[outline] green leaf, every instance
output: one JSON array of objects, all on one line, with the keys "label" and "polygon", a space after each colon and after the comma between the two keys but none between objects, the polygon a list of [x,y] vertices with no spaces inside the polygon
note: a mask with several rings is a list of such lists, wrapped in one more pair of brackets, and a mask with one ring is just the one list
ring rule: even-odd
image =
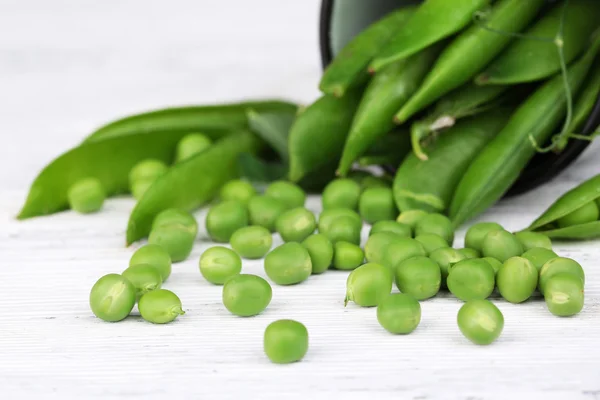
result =
[{"label": "green leaf", "polygon": [[289,158],[288,147],[288,138],[291,126],[296,116],[294,112],[283,111],[279,112],[257,112],[252,109],[247,109],[247,116],[250,129],[265,141],[273,149],[274,149],[284,163],[287,164]]}]

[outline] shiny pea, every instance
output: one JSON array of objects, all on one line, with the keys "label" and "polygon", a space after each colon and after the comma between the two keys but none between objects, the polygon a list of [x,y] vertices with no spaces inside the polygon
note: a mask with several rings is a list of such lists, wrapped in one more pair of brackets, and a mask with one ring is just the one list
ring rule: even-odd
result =
[{"label": "shiny pea", "polygon": [[538,272],[534,265],[527,259],[520,257],[512,257],[504,262],[496,275],[496,284],[500,293],[504,299],[512,303],[520,303],[530,298],[536,289],[538,281]]},{"label": "shiny pea", "polygon": [[279,216],[276,221],[276,230],[285,242],[301,242],[314,232],[317,226],[315,217],[313,213],[304,207],[298,207],[286,211]]},{"label": "shiny pea", "polygon": [[525,252],[523,246],[516,236],[505,230],[497,230],[489,233],[484,238],[482,246],[482,256],[495,258],[502,262],[504,262],[511,257],[520,256]]},{"label": "shiny pea", "polygon": [[134,286],[136,290],[136,298],[138,299],[146,293],[160,288],[162,284],[162,279],[158,270],[150,265],[138,264],[133,266],[132,266],[123,271],[121,275],[131,282]]},{"label": "shiny pea", "polygon": [[516,238],[521,242],[525,251],[535,248],[544,248],[552,250],[552,243],[550,239],[546,236],[540,233],[524,231],[515,233]]},{"label": "shiny pea", "polygon": [[481,299],[467,301],[460,309],[457,316],[457,323],[462,334],[473,343],[480,345],[488,345],[495,341],[501,334],[504,326],[504,318],[500,310],[494,304],[487,300]]},{"label": "shiny pea", "polygon": [[441,286],[441,271],[439,266],[435,261],[423,256],[417,256],[402,261],[395,269],[395,281],[398,288],[402,293],[411,295],[418,300],[424,300],[433,297],[438,293]]},{"label": "shiny pea", "polygon": [[239,255],[234,251],[228,248],[221,246],[215,246],[204,251],[199,260],[199,270],[202,276],[209,282],[216,285],[222,285],[230,278],[240,273],[242,269],[242,261]]},{"label": "shiny pea", "polygon": [[277,219],[287,208],[284,203],[279,200],[278,199],[266,196],[255,196],[248,200],[248,210],[250,223],[253,225],[257,225],[265,227],[271,232],[275,232],[275,224]]},{"label": "shiny pea", "polygon": [[360,197],[359,204],[359,212],[363,219],[369,223],[373,224],[379,221],[386,220],[395,220],[398,214],[398,212],[393,197],[392,189],[380,187],[378,188],[371,188],[364,190]]},{"label": "shiny pea", "polygon": [[271,362],[278,364],[286,364],[300,361],[304,357],[308,350],[309,342],[308,332],[305,326],[299,322],[292,320],[280,320],[270,323],[264,332],[263,345],[265,353]]},{"label": "shiny pea", "polygon": [[332,222],[336,219],[340,217],[345,216],[352,217],[357,225],[362,225],[362,220],[359,214],[355,211],[349,209],[341,208],[334,209],[330,209],[324,210],[319,214],[318,228],[319,232],[327,235],[330,229]]},{"label": "shiny pea", "polygon": [[452,294],[461,300],[466,301],[480,299],[485,299],[490,296],[494,289],[495,285],[495,276],[493,268],[489,263],[481,259],[465,259],[451,266],[447,280],[447,286]]},{"label": "shiny pea", "polygon": [[462,253],[455,249],[448,247],[443,247],[445,248],[440,248],[432,252],[429,256],[431,260],[437,263],[440,268],[441,274],[441,287],[446,288],[448,283],[446,283],[450,267],[460,261],[466,259]]},{"label": "shiny pea", "polygon": [[132,168],[129,174],[129,184],[130,190],[136,199],[140,199],[155,180],[166,174],[168,167],[164,162],[156,159],[148,159],[139,162]]},{"label": "shiny pea", "polygon": [[222,294],[222,301],[227,310],[235,315],[243,317],[248,317],[257,315],[264,311],[269,304],[272,298],[272,288],[266,280],[256,275],[244,274],[237,274],[227,280],[224,284]]},{"label": "shiny pea", "polygon": [[392,275],[387,267],[374,263],[367,263],[353,270],[347,278],[346,287],[347,287],[344,305],[351,301],[362,307],[373,307],[378,305],[381,300],[389,295],[391,291],[393,283]]},{"label": "shiny pea", "polygon": [[437,249],[445,247],[449,247],[447,241],[442,237],[436,234],[430,233],[424,233],[415,237],[415,239],[422,244],[425,250],[428,255]]},{"label": "shiny pea", "polygon": [[136,299],[136,290],[133,284],[129,280],[122,276],[117,274],[109,274],[102,277],[95,283],[90,292],[89,301],[90,307],[95,316],[105,321],[112,322],[120,321],[127,317],[135,305]]},{"label": "shiny pea", "polygon": [[440,236],[445,239],[448,245],[452,246],[454,239],[454,230],[451,221],[444,215],[435,213],[431,213],[421,218],[416,224],[414,232],[415,236],[418,236],[424,234],[435,234]]},{"label": "shiny pea", "polygon": [[574,211],[562,217],[557,220],[557,224],[562,228],[583,224],[596,221],[599,219],[599,212],[598,207],[595,201],[591,201]]},{"label": "shiny pea", "polygon": [[200,133],[193,133],[185,136],[179,141],[176,147],[175,161],[180,162],[190,158],[204,151],[210,147],[213,141],[207,136]]},{"label": "shiny pea", "polygon": [[471,248],[479,251],[480,252],[482,251],[483,241],[486,235],[490,232],[500,230],[505,230],[502,226],[496,223],[492,222],[483,222],[472,225],[467,231],[465,237],[465,247]]},{"label": "shiny pea", "polygon": [[368,262],[382,263],[383,259],[383,253],[386,246],[390,243],[396,240],[401,237],[394,233],[390,232],[377,232],[369,236],[365,245],[364,249],[366,258]]},{"label": "shiny pea", "polygon": [[188,229],[181,224],[174,224],[161,226],[151,231],[147,243],[161,246],[168,252],[172,262],[179,262],[185,260],[191,253],[195,239]]},{"label": "shiny pea", "polygon": [[171,273],[171,259],[169,253],[162,246],[154,244],[148,244],[135,251],[130,260],[129,265],[131,267],[139,264],[152,265],[160,274],[163,282],[167,280]]},{"label": "shiny pea", "polygon": [[274,283],[281,285],[291,285],[299,283],[307,279],[312,274],[312,264],[310,255],[304,246],[296,242],[290,242],[277,247],[266,256],[264,262],[264,268],[267,275]]},{"label": "shiny pea", "polygon": [[538,274],[542,267],[546,262],[550,260],[558,257],[558,255],[553,251],[546,248],[532,248],[525,252],[522,257],[527,259],[537,268]]},{"label": "shiny pea", "polygon": [[407,294],[399,293],[395,293],[389,295],[381,300],[377,308],[377,319],[381,326],[389,332],[395,334],[407,334],[413,332],[419,324],[421,319],[421,308],[419,302],[413,297]]},{"label": "shiny pea", "polygon": [[106,195],[101,182],[95,178],[84,178],[73,184],[69,189],[67,195],[69,205],[72,210],[83,214],[92,213],[98,211],[102,208]]},{"label": "shiny pea", "polygon": [[463,248],[458,250],[460,253],[464,255],[466,259],[470,259],[481,258],[481,254],[478,250],[471,248]]},{"label": "shiny pea", "polygon": [[423,245],[415,239],[402,237],[397,237],[395,240],[387,244],[382,250],[382,258],[381,263],[389,268],[393,271],[398,267],[400,263],[413,257],[422,256],[426,256],[427,253]]},{"label": "shiny pea", "polygon": [[346,208],[354,210],[358,210],[358,204],[362,188],[358,183],[351,179],[336,179],[326,186],[322,194],[322,201],[323,209]]},{"label": "shiny pea", "polygon": [[365,256],[363,250],[359,246],[348,242],[340,241],[334,244],[334,252],[333,265],[336,269],[343,270],[353,270],[359,267],[363,263]]},{"label": "shiny pea", "polygon": [[555,315],[564,317],[574,315],[578,313],[583,309],[584,301],[584,290],[582,281],[574,274],[564,272],[555,274],[546,282],[544,296],[546,304],[550,312]]},{"label": "shiny pea", "polygon": [[357,224],[355,218],[348,216],[341,216],[332,221],[326,235],[334,244],[339,241],[346,241],[358,245],[360,244],[362,223]]},{"label": "shiny pea", "polygon": [[157,324],[163,324],[171,322],[181,315],[185,315],[185,311],[182,308],[182,303],[178,296],[174,293],[165,289],[159,289],[148,292],[141,297],[138,303],[138,308],[143,319],[149,322]]},{"label": "shiny pea", "polygon": [[179,209],[175,208],[171,208],[161,211],[154,219],[152,225],[152,229],[156,229],[162,226],[167,225],[177,224],[181,225],[186,228],[192,236],[196,237],[198,230],[198,224],[196,220],[193,215],[186,211]]},{"label": "shiny pea", "polygon": [[553,275],[564,272],[573,274],[579,278],[585,284],[585,274],[583,269],[579,263],[573,259],[561,257],[557,257],[549,260],[542,267],[539,272],[539,289],[542,294],[545,294],[545,286],[547,282]]},{"label": "shiny pea", "polygon": [[227,201],[214,205],[208,212],[206,218],[206,229],[211,239],[216,242],[227,243],[234,232],[243,227],[248,226],[249,220],[248,210],[244,204],[238,201]]},{"label": "shiny pea", "polygon": [[503,264],[498,260],[492,257],[484,257],[480,259],[482,259],[492,266],[495,275],[497,275],[498,271],[499,271]]},{"label": "shiny pea", "polygon": [[305,192],[297,185],[291,182],[283,181],[277,181],[270,184],[266,189],[264,195],[277,199],[285,205],[287,209],[291,209],[300,207],[304,207],[306,196]]},{"label": "shiny pea", "polygon": [[404,211],[399,214],[396,221],[402,224],[407,225],[414,230],[418,221],[425,216],[428,215],[428,212],[421,210],[407,210],[409,211]]},{"label": "shiny pea", "polygon": [[223,201],[232,201],[230,200],[238,201],[244,204],[248,204],[251,198],[257,194],[256,189],[248,182],[244,180],[232,180],[228,182],[221,188],[219,197]]},{"label": "shiny pea", "polygon": [[307,250],[311,258],[312,270],[312,274],[319,274],[324,272],[332,265],[334,252],[334,248],[332,243],[326,235],[322,234],[314,234],[305,239],[302,244]]},{"label": "shiny pea", "polygon": [[412,230],[410,226],[405,224],[400,223],[396,221],[385,220],[374,223],[370,231],[369,235],[380,232],[390,232],[400,236],[407,237],[412,237]]},{"label": "shiny pea", "polygon": [[261,226],[249,226],[241,228],[234,232],[230,239],[230,243],[233,249],[242,257],[248,259],[259,259],[264,257],[272,247],[272,236],[268,229]]}]

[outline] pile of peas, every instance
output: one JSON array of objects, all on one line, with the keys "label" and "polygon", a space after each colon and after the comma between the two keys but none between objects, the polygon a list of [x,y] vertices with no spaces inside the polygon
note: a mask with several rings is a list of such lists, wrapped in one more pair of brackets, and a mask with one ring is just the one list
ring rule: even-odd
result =
[{"label": "pile of peas", "polygon": [[[256,316],[267,308],[272,298],[272,288],[268,281],[256,275],[242,273],[242,259],[264,259],[265,274],[277,285],[294,285],[303,282],[312,274],[320,274],[331,268],[351,271],[347,279],[344,303],[353,302],[360,307],[377,307],[376,317],[383,329],[394,334],[409,334],[417,328],[421,320],[420,302],[436,296],[440,290],[446,290],[464,302],[457,315],[459,331],[474,344],[487,345],[499,338],[504,326],[504,315],[488,298],[496,292],[509,303],[523,303],[538,291],[543,295],[549,311],[556,316],[571,316],[580,312],[584,302],[584,270],[575,260],[557,256],[547,236],[533,232],[510,233],[497,223],[486,222],[472,225],[465,235],[465,248],[453,248],[454,228],[445,215],[414,210],[399,214],[392,198],[392,189],[383,181],[367,184],[351,179],[336,179],[326,187],[322,196],[323,209],[318,219],[305,207],[306,195],[298,185],[284,181],[272,182],[261,195],[251,184],[242,180],[229,181],[221,190],[220,201],[209,209],[205,222],[207,232],[215,243],[230,244],[211,247],[202,254],[199,261],[200,274],[210,283],[222,286],[222,304],[231,314],[242,317]],[[143,319],[156,323],[166,323],[183,314],[181,302],[174,293],[160,288],[171,272],[171,262],[181,261],[189,256],[197,231],[197,225],[193,216],[180,210],[168,209],[155,217],[148,245],[141,248],[132,256],[129,268],[120,275],[110,274],[100,279],[92,289],[90,304],[95,315],[107,321],[120,321],[130,313],[136,301]],[[308,349],[308,330],[299,322],[285,319],[271,323],[264,332],[264,352],[273,363],[288,363],[302,360]],[[366,244],[361,248],[363,221],[372,224]],[[285,243],[272,249],[274,231],[280,235]],[[400,293],[391,293],[394,284]]]}]

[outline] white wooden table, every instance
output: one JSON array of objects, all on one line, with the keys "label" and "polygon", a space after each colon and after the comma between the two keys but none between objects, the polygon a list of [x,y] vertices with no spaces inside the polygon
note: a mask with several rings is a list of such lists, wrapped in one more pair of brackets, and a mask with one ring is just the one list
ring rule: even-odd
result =
[{"label": "white wooden table", "polygon": [[[551,316],[540,299],[516,306],[497,300],[507,322],[501,340],[489,347],[476,347],[461,336],[455,322],[459,301],[446,296],[423,302],[423,320],[415,334],[400,337],[387,334],[378,326],[374,309],[343,308],[346,273],[332,271],[295,287],[274,287],[274,298],[266,313],[246,320],[229,315],[220,302],[220,290],[201,279],[197,265],[199,254],[210,245],[203,234],[188,261],[176,265],[165,287],[181,295],[187,315],[166,326],[152,325],[135,316],[120,323],[104,323],[93,316],[88,307],[88,291],[100,275],[123,271],[133,250],[123,248],[125,223],[134,202],[130,199],[111,199],[101,214],[82,217],[69,212],[20,222],[14,220],[32,179],[46,163],[81,140],[92,128],[125,114],[173,104],[204,103],[260,97],[282,97],[308,102],[317,96],[316,86],[320,72],[317,43],[318,0],[209,1],[107,0],[0,0],[0,272],[0,399],[42,398],[237,399],[529,399],[600,400],[600,242],[556,245],[558,253],[581,261],[587,274],[585,311],[573,318],[561,319]],[[599,142],[557,179],[533,193],[499,203],[483,217],[513,229],[522,228],[564,191],[600,171]],[[281,367],[270,364],[262,353],[262,333],[268,323],[279,318],[295,318],[308,325],[311,349],[303,362]],[[264,275],[261,261],[244,263],[245,272]],[[308,205],[318,212],[319,200],[313,197]],[[457,233],[460,245],[464,232]]]}]

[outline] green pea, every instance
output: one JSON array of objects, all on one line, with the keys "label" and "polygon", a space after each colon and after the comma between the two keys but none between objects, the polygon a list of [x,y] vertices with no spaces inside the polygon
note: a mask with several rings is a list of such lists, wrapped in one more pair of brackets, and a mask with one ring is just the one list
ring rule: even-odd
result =
[{"label": "green pea", "polygon": [[135,305],[136,299],[136,290],[133,284],[123,276],[116,274],[109,274],[100,278],[94,285],[91,290],[89,299],[90,307],[95,316],[105,321],[112,322],[120,321],[127,317]]},{"label": "green pea", "polygon": [[333,265],[336,269],[343,270],[353,270],[359,267],[364,261],[364,252],[359,246],[348,242],[340,241],[334,244],[334,252]]},{"label": "green pea", "polygon": [[179,223],[175,225],[167,225],[161,226],[151,231],[147,243],[162,246],[168,253],[172,262],[179,262],[185,260],[191,253],[195,239],[195,236],[191,235],[188,229]]},{"label": "green pea", "polygon": [[475,249],[471,248],[461,248],[463,249],[458,249],[459,252],[464,255],[466,259],[470,259],[481,258],[481,255],[479,251]]},{"label": "green pea", "polygon": [[362,223],[357,224],[355,218],[348,216],[341,216],[332,221],[327,231],[326,236],[334,243],[341,241],[346,241],[358,245],[360,244]]},{"label": "green pea", "polygon": [[129,266],[130,267],[141,264],[144,265],[150,265],[156,269],[159,273],[163,283],[171,275],[171,259],[169,253],[162,247],[158,245],[148,244],[137,249],[130,259]]},{"label": "green pea", "polygon": [[382,250],[382,259],[381,263],[394,271],[402,261],[418,256],[426,256],[427,253],[423,245],[415,239],[402,237],[397,237],[396,239],[385,246]]},{"label": "green pea", "polygon": [[272,183],[266,188],[265,193],[266,196],[278,199],[284,204],[287,209],[291,209],[299,207],[304,207],[306,196],[305,192],[297,185],[291,182],[283,181],[277,181]]},{"label": "green pea", "polygon": [[264,311],[269,304],[272,298],[272,288],[266,280],[256,275],[244,274],[238,274],[228,279],[223,286],[222,299],[224,305],[228,311],[235,315],[243,317],[255,316]]},{"label": "green pea", "polygon": [[340,217],[346,216],[350,217],[354,219],[356,225],[362,225],[362,220],[359,214],[353,210],[341,208],[335,209],[328,209],[321,212],[319,216],[318,227],[319,232],[327,235],[329,231],[334,220]]},{"label": "green pea", "polygon": [[415,236],[417,236],[428,233],[436,234],[445,239],[448,245],[452,246],[454,239],[454,231],[452,223],[446,216],[436,213],[431,213],[421,218],[416,224],[414,232]]},{"label": "green pea", "polygon": [[517,256],[521,256],[524,252],[523,246],[516,236],[505,230],[498,230],[488,233],[484,238],[482,246],[482,256],[495,258],[501,262],[505,262],[509,258]]},{"label": "green pea", "polygon": [[150,265],[138,264],[128,268],[122,272],[122,276],[131,282],[134,286],[136,290],[136,298],[138,299],[146,293],[160,288],[162,284],[162,279],[158,270]]},{"label": "green pea", "polygon": [[582,283],[585,283],[585,274],[581,265],[574,260],[562,257],[557,257],[546,262],[539,271],[539,289],[542,294],[545,294],[545,286],[547,281],[554,275],[561,272],[572,273],[581,279]]},{"label": "green pea", "polygon": [[374,223],[370,231],[369,235],[373,235],[374,233],[383,232],[390,232],[396,234],[400,236],[408,237],[412,237],[412,230],[410,226],[394,221],[384,220],[386,221],[381,221]]},{"label": "green pea", "polygon": [[417,256],[402,261],[395,269],[395,281],[398,288],[402,293],[411,295],[418,300],[424,300],[435,296],[439,291],[441,284],[441,270],[437,263],[427,257],[421,256]]},{"label": "green pea", "polygon": [[300,361],[305,355],[308,350],[309,341],[308,336],[308,332],[305,326],[299,322],[292,320],[280,320],[270,323],[265,331],[263,343],[265,353],[271,362],[278,364],[286,364]]},{"label": "green pea", "polygon": [[144,160],[135,165],[131,170],[129,174],[129,180],[130,190],[135,198],[139,200],[143,196],[146,191],[157,179],[166,174],[168,167],[165,163],[159,160],[151,159]]},{"label": "green pea", "polygon": [[483,222],[472,225],[467,231],[465,237],[465,247],[472,248],[482,253],[483,247],[483,243],[485,236],[489,233],[493,231],[504,230],[502,226],[496,223],[492,222]]},{"label": "green pea", "polygon": [[324,272],[332,265],[334,252],[333,245],[327,236],[323,234],[314,234],[305,239],[302,244],[307,250],[311,258],[312,274],[319,274]]},{"label": "green pea", "polygon": [[256,189],[249,182],[242,180],[231,180],[222,187],[220,191],[220,196],[221,201],[238,201],[246,205],[250,202],[248,201],[257,194]]},{"label": "green pea", "polygon": [[179,224],[186,228],[192,236],[196,237],[198,232],[198,224],[194,216],[188,212],[180,209],[175,208],[171,208],[165,210],[161,212],[154,218],[151,230],[156,229],[162,226],[168,225]]},{"label": "green pea", "polygon": [[481,299],[467,301],[460,309],[457,316],[457,322],[460,330],[464,336],[472,342],[479,345],[488,345],[495,341],[501,334],[504,326],[504,318],[500,310],[494,304],[487,300]]},{"label": "green pea", "polygon": [[451,266],[447,280],[447,286],[452,294],[461,300],[466,301],[480,299],[485,299],[490,296],[494,289],[495,285],[495,274],[493,268],[488,262],[481,259],[465,259]]},{"label": "green pea", "polygon": [[322,194],[322,201],[323,209],[345,208],[354,210],[358,210],[358,204],[361,192],[361,187],[358,183],[351,179],[336,179],[328,184],[325,188]]},{"label": "green pea", "polygon": [[573,274],[565,272],[561,272],[553,275],[546,283],[544,295],[547,306],[550,312],[555,315],[564,317],[574,315],[578,313],[582,310],[584,303],[584,291],[583,284],[579,277]]},{"label": "green pea", "polygon": [[445,248],[440,248],[432,252],[429,256],[431,260],[437,263],[440,268],[441,274],[441,287],[446,287],[448,283],[446,283],[450,267],[460,261],[466,259],[464,255],[456,249],[449,247],[443,247]]},{"label": "green pea", "polygon": [[218,285],[222,285],[230,278],[241,273],[242,267],[242,261],[239,255],[234,251],[228,248],[221,246],[216,246],[208,249],[202,254],[199,260],[199,269],[202,276],[210,283]]},{"label": "green pea", "polygon": [[296,242],[290,242],[277,247],[266,256],[264,262],[264,268],[267,275],[274,283],[281,285],[291,285],[299,283],[307,279],[312,274],[312,265],[310,255],[304,246]]},{"label": "green pea", "polygon": [[492,266],[495,275],[497,275],[498,271],[499,271],[503,264],[498,260],[492,257],[484,257],[480,259],[482,259]]},{"label": "green pea", "polygon": [[136,200],[140,200],[143,196],[154,183],[154,181],[148,180],[141,180],[143,181],[138,181],[130,185],[130,191],[132,195]]},{"label": "green pea", "polygon": [[420,323],[421,317],[421,308],[419,302],[413,297],[409,295],[400,293],[397,293],[389,295],[380,301],[377,310],[377,319],[381,326],[389,332],[395,334],[408,334],[414,331]]},{"label": "green pea", "polygon": [[215,205],[209,209],[206,219],[206,229],[211,239],[216,242],[227,243],[230,239],[234,232],[243,227],[248,226],[249,222],[249,217],[247,207],[238,201],[227,201]]},{"label": "green pea", "polygon": [[359,212],[363,219],[369,223],[373,224],[379,221],[386,220],[395,220],[398,214],[398,212],[393,197],[392,189],[388,187],[374,187],[366,189],[361,195],[359,202]]},{"label": "green pea", "polygon": [[394,233],[390,232],[377,232],[369,236],[365,245],[365,255],[368,262],[382,263],[383,259],[383,252],[386,246],[401,237]]},{"label": "green pea", "polygon": [[179,141],[176,148],[176,152],[175,161],[180,162],[190,158],[204,151],[209,148],[212,144],[212,140],[208,137],[200,133],[193,133],[185,136]]},{"label": "green pea", "polygon": [[253,196],[248,202],[248,210],[250,222],[253,225],[263,226],[271,232],[275,232],[275,224],[278,217],[286,210],[286,206],[279,200],[271,197],[263,196]]},{"label": "green pea", "polygon": [[447,241],[442,237],[436,234],[430,233],[426,233],[415,236],[415,240],[421,243],[425,249],[426,253],[429,255],[434,251],[440,248],[449,247]]},{"label": "green pea", "polygon": [[413,231],[418,221],[425,216],[429,214],[428,212],[421,210],[410,210],[402,212],[397,218],[396,221],[403,224],[408,225]]},{"label": "green pea", "polygon": [[515,233],[515,237],[521,242],[525,251],[529,250],[533,248],[544,248],[552,251],[552,243],[550,239],[546,236],[540,233],[534,232],[526,232],[521,232]]},{"label": "green pea", "polygon": [[314,233],[317,224],[314,214],[306,208],[298,207],[286,211],[279,216],[276,221],[276,229],[277,231],[285,242],[301,242],[309,236]]},{"label": "green pea", "polygon": [[504,262],[496,276],[496,284],[500,293],[504,299],[512,303],[520,303],[530,298],[533,294],[537,286],[538,280],[538,272],[534,265],[527,259],[520,257],[513,257]]},{"label": "green pea", "polygon": [[364,177],[361,181],[361,188],[364,190],[374,188],[391,188],[391,183],[387,180],[381,177],[370,175]]},{"label": "green pea", "polygon": [[597,205],[594,200],[584,205],[578,209],[564,216],[557,220],[557,224],[562,228],[583,224],[596,221],[599,219],[599,210]]},{"label": "green pea", "polygon": [[389,295],[392,289],[393,279],[388,268],[379,264],[373,263],[367,263],[353,270],[348,277],[346,283],[347,289],[344,305],[351,301],[362,307],[373,307],[378,305],[381,300]]},{"label": "green pea", "polygon": [[71,209],[83,214],[92,213],[98,211],[102,208],[106,195],[101,182],[95,178],[86,178],[78,181],[69,188],[67,195],[69,205]]},{"label": "green pea", "polygon": [[233,249],[242,257],[248,259],[259,259],[264,257],[269,251],[272,245],[272,235],[267,228],[259,226],[249,226],[238,229],[231,237],[230,242]]},{"label": "green pea", "polygon": [[521,257],[528,259],[536,268],[539,272],[544,264],[551,259],[558,258],[558,255],[554,251],[544,248],[532,248],[524,253]]},{"label": "green pea", "polygon": [[171,322],[181,315],[185,315],[185,311],[183,310],[181,301],[177,295],[171,291],[164,289],[157,289],[143,295],[140,299],[138,304],[138,308],[143,319],[149,322],[157,324],[163,324]]}]

